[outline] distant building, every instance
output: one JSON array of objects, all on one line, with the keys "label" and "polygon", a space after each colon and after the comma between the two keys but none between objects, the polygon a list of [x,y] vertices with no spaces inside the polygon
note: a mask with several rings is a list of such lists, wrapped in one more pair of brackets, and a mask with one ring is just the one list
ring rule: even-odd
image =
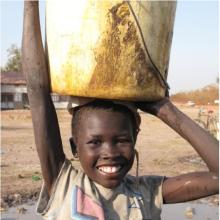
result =
[{"label": "distant building", "polygon": [[24,108],[28,105],[28,101],[26,84],[25,80],[22,74],[18,72],[2,72],[1,75],[1,109],[19,109]]},{"label": "distant building", "polygon": [[[22,73],[20,72],[3,72],[0,74],[1,76],[1,109],[20,109],[29,108],[29,104],[26,85],[26,82]],[[67,106],[67,101],[68,97],[66,96],[60,96],[56,94],[52,94],[52,99],[56,108],[66,108]]]}]

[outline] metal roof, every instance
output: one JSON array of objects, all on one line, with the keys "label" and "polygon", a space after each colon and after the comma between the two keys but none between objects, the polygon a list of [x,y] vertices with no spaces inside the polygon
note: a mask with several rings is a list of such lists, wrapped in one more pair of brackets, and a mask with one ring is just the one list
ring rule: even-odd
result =
[{"label": "metal roof", "polygon": [[26,82],[24,77],[22,73],[21,72],[9,71],[7,72],[1,72],[0,77],[1,75],[1,84],[19,85],[26,85]]}]

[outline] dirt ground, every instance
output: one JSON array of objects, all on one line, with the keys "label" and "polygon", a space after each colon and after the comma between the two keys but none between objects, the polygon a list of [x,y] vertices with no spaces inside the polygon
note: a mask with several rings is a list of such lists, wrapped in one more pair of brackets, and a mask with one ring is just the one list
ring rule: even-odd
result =
[{"label": "dirt ground", "polygon": [[[32,128],[31,115],[29,110],[11,110],[11,111],[1,111],[1,148],[0,152],[1,160],[1,205],[2,209],[25,202],[29,199],[36,200],[39,194],[42,183],[42,179],[39,161],[35,147],[34,137]],[[191,172],[198,170],[207,170],[205,165],[197,154],[189,144],[167,126],[154,117],[144,113],[141,113],[142,122],[140,131],[136,146],[139,152],[140,162],[139,171],[140,175],[146,174],[150,174],[172,176],[182,173]],[[72,158],[68,140],[70,136],[70,122],[71,118],[69,114],[66,110],[57,110],[64,150],[68,158]],[[193,119],[197,118],[199,107],[193,107],[179,106],[183,112]],[[213,196],[208,198],[211,203],[218,205],[218,196]],[[130,173],[134,173],[137,164],[135,163]],[[218,116],[218,110],[215,106],[215,112]]]}]

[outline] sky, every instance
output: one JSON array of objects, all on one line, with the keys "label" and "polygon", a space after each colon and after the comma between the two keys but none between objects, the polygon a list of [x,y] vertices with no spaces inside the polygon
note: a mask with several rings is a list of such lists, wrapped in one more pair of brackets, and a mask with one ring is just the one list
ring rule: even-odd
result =
[{"label": "sky", "polygon": [[[177,1],[177,6],[172,44],[170,58],[168,76],[168,82],[170,86],[170,94],[172,94],[183,91],[188,91],[198,89],[210,84],[215,83],[217,78],[219,75],[219,38],[219,5],[218,1],[189,1],[183,0],[181,1]],[[23,1],[0,0],[1,6],[1,60],[0,65],[4,66],[7,61],[7,50],[12,44],[16,44],[19,47],[21,47],[23,19]],[[44,37],[45,33],[45,1],[40,1],[40,10],[42,34]]]}]

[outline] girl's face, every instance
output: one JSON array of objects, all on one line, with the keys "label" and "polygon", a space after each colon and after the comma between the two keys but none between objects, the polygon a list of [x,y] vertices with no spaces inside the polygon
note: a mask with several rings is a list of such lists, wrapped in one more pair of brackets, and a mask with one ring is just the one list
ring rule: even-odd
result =
[{"label": "girl's face", "polygon": [[83,118],[80,124],[76,146],[77,146],[77,151],[82,167],[89,178],[101,185],[107,188],[113,188],[119,185],[122,180],[132,166],[135,154],[134,151],[135,139],[132,125],[131,121],[126,116],[121,113],[115,112],[109,112],[102,110],[93,110],[88,113],[84,113]]}]

